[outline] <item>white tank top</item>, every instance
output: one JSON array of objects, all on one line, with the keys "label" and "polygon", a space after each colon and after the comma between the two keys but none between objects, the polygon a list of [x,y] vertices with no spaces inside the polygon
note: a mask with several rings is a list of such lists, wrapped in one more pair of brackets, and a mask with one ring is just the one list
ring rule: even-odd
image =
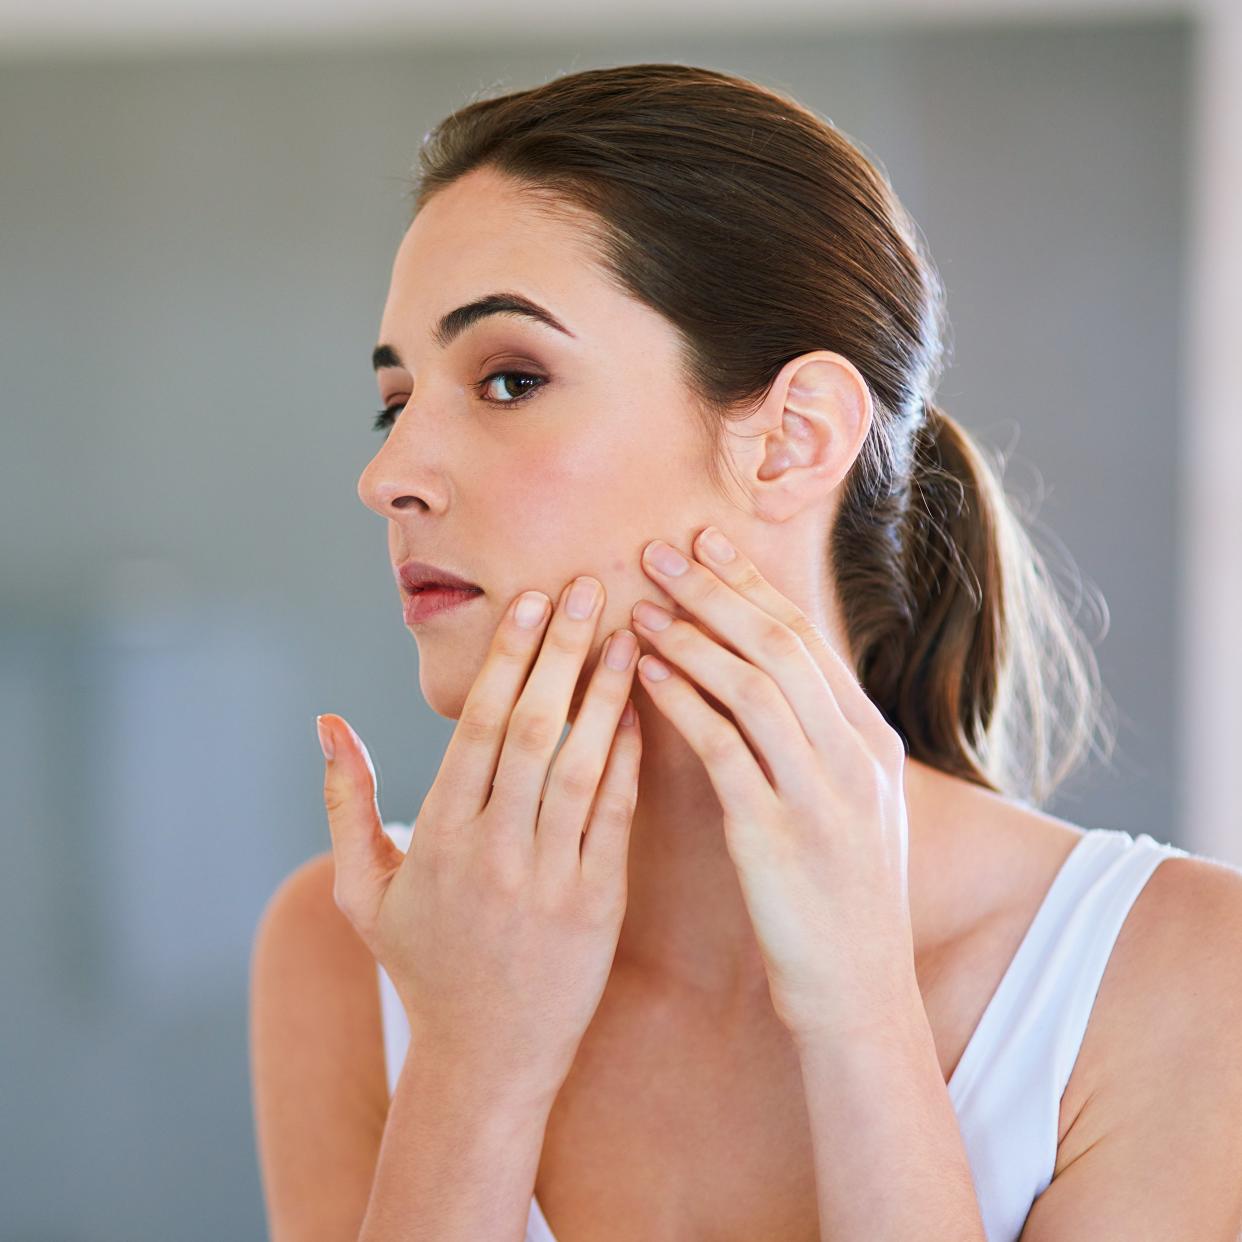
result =
[{"label": "white tank top", "polygon": [[[1187,856],[1187,850],[1157,842],[1145,832],[1136,838],[1119,829],[1086,829],[1062,864],[979,1021],[947,1084],[971,1167],[988,1242],[1017,1242],[1033,1201],[1051,1182],[1057,1151],[1059,1109],[1113,945],[1130,908],[1157,865],[1168,856]],[[409,1042],[408,1020],[389,976],[377,962],[388,1089],[394,1092]],[[531,1198],[525,1242],[557,1242],[535,1196]],[[383,829],[402,850],[408,850],[413,826],[390,822]]]}]

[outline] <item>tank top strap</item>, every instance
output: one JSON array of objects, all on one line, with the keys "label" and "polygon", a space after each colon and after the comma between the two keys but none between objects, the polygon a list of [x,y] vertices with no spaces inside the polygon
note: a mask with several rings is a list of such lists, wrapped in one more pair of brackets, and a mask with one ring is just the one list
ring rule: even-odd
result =
[{"label": "tank top strap", "polygon": [[949,1082],[949,1092],[957,1114],[989,1240],[1018,1238],[1031,1204],[1051,1183],[1057,1152],[1061,1098],[1069,1081],[1110,955],[1128,912],[1158,863],[1188,852],[1141,833],[1136,839],[1120,829],[1086,829],[1058,871]]},{"label": "tank top strap", "polygon": [[1075,875],[1063,925],[1059,928],[1051,921],[1043,928],[1040,986],[1030,998],[1048,1014],[1057,1014],[1057,1021],[1051,1024],[1053,1087],[1059,1103],[1076,1062],[1098,991],[1117,939],[1132,906],[1159,863],[1170,856],[1188,856],[1188,852],[1143,833],[1135,837],[1117,830],[1103,830],[1094,851],[1087,854]]},{"label": "tank top strap", "polygon": [[951,1080],[957,1102],[963,1104],[980,1088],[989,1068],[1003,1063],[1007,1077],[1013,1078],[1017,1061],[1049,1068],[1057,1101],[1068,1082],[1111,952],[1130,908],[1157,865],[1166,857],[1186,854],[1186,850],[1157,842],[1146,832],[1135,837],[1121,830],[1097,828],[1085,831],[1060,868],[983,1015]]}]

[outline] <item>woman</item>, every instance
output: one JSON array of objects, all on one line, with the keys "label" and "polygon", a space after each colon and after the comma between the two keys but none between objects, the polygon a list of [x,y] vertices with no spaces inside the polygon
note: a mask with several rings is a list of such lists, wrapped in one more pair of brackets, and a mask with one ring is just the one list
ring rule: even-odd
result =
[{"label": "woman", "polygon": [[[1095,667],[987,461],[932,397],[943,360],[943,288],[888,181],[843,134],[787,97],[717,71],[656,63],[591,70],[463,108],[427,135],[411,225],[398,249],[375,357],[385,439],[358,484],[362,500],[384,518],[427,702],[459,725],[413,829],[381,822],[366,748],[339,715],[320,717],[332,849],[297,870],[270,902],[255,940],[252,1035],[260,1155],[273,1238],[530,1239],[1028,1239],[1232,1237],[1241,1222],[1242,885],[1235,869],[1117,829],[1083,829],[1036,809],[1093,745],[1100,696]],[[509,606],[531,590],[537,603],[528,629]],[[682,556],[660,569],[658,540]]]}]

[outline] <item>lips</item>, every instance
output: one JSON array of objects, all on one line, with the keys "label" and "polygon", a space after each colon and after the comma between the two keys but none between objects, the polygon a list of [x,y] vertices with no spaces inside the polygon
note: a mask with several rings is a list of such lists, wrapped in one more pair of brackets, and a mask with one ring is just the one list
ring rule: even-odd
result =
[{"label": "lips", "polygon": [[415,594],[434,589],[461,591],[473,594],[482,592],[482,588],[460,576],[438,566],[416,561],[407,561],[398,568],[398,577],[401,584],[408,593]]}]

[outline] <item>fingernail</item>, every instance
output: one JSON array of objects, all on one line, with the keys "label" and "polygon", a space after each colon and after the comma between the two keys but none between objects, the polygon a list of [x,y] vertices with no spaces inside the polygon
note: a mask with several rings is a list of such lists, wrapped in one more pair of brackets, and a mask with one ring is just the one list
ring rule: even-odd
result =
[{"label": "fingernail", "polygon": [[586,619],[590,614],[598,597],[598,585],[596,581],[587,577],[581,577],[576,579],[567,603],[567,610],[570,616],[579,619]]},{"label": "fingernail", "polygon": [[540,592],[528,591],[520,597],[515,609],[515,618],[518,625],[523,628],[534,628],[543,619],[549,602],[547,596]]},{"label": "fingernail", "polygon": [[627,668],[635,650],[636,641],[633,635],[627,630],[619,630],[614,633],[609,640],[605,655],[605,662],[608,667],[615,670],[623,670]]},{"label": "fingernail", "polygon": [[676,549],[664,542],[657,540],[650,544],[646,550],[647,562],[661,572],[670,576],[678,576],[684,573],[688,567],[687,561]]},{"label": "fingernail", "polygon": [[316,723],[317,731],[324,759],[329,762],[333,760],[335,752],[334,741],[330,729],[325,725],[321,716],[316,716]]},{"label": "fingernail", "polygon": [[710,559],[722,564],[730,562],[736,555],[734,548],[721,532],[716,527],[708,527],[699,538],[704,551]]},{"label": "fingernail", "polygon": [[638,666],[639,672],[648,680],[661,681],[670,677],[670,668],[655,656],[645,655],[640,660]]},{"label": "fingernail", "polygon": [[627,700],[626,704],[621,717],[621,724],[628,727],[633,725],[636,719],[636,712],[632,700]]}]

